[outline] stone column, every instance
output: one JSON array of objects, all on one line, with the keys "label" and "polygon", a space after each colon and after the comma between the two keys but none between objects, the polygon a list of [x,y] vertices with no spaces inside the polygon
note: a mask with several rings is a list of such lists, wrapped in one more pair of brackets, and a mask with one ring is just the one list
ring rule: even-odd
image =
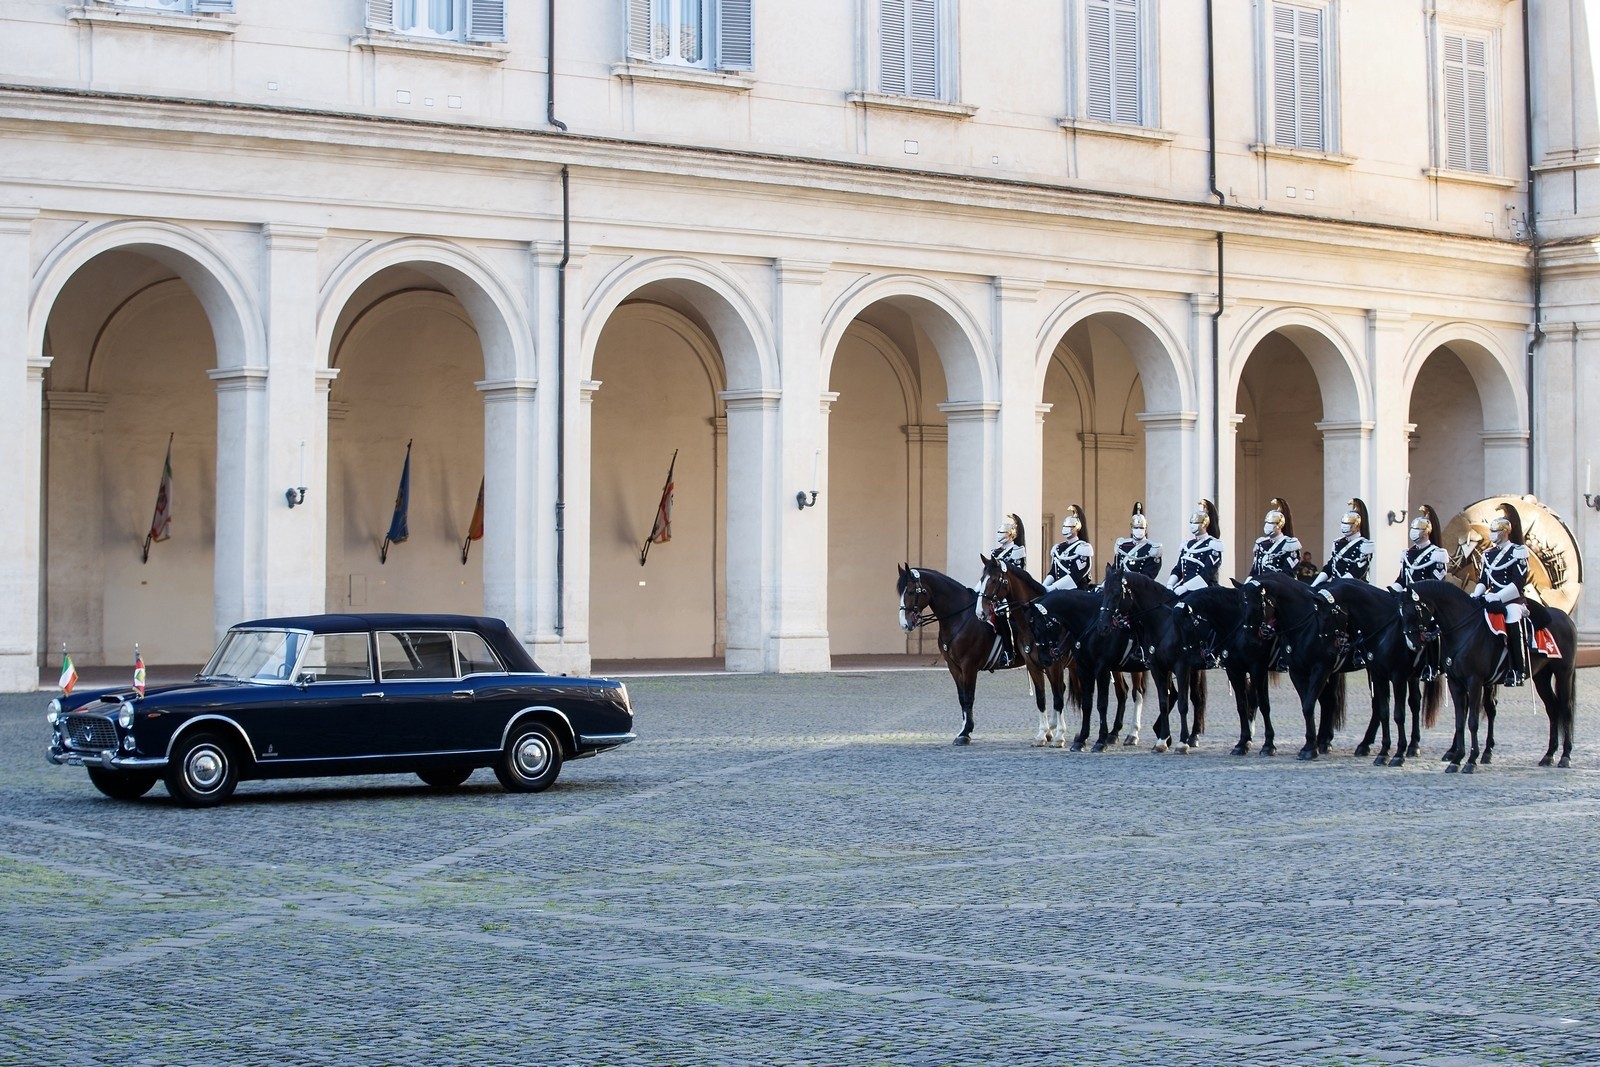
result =
[{"label": "stone column", "polygon": [[[1560,322],[1544,324],[1535,359],[1534,393],[1537,410],[1537,436],[1534,442],[1538,484],[1532,491],[1562,516],[1574,514],[1582,501],[1581,486],[1587,476],[1582,464],[1595,453],[1587,444],[1593,437],[1586,431],[1587,413],[1582,409],[1579,395],[1582,385],[1578,371],[1584,348],[1593,348],[1598,324]],[[1525,458],[1520,469],[1514,464],[1514,443],[1506,438],[1509,427],[1484,427],[1485,458],[1483,496],[1519,493],[1526,481]]]},{"label": "stone column", "polygon": [[1096,560],[1097,567],[1111,559],[1111,546],[1116,538],[1125,536],[1126,520],[1136,499],[1143,499],[1130,490],[1136,478],[1132,466],[1137,438],[1132,435],[1084,432],[1078,435],[1089,463],[1083,502],[1095,527],[1085,532],[1098,548]]},{"label": "stone column", "polygon": [[42,376],[49,363],[28,346],[32,221],[38,213],[32,210],[0,209],[0,428],[5,461],[0,467],[0,498],[6,501],[10,518],[0,525],[0,600],[7,608],[0,616],[0,692],[32,690],[38,686],[40,659],[39,639],[41,498],[40,491]]},{"label": "stone column", "polygon": [[[1373,422],[1362,420],[1337,421],[1325,420],[1314,424],[1322,434],[1324,473],[1323,516],[1329,531],[1336,531],[1337,517],[1345,511],[1347,500],[1358,496],[1368,503],[1369,519],[1375,529],[1384,525],[1384,512],[1375,505],[1371,477]],[[1330,551],[1337,532],[1330,532],[1328,543]]]},{"label": "stone column", "polygon": [[937,407],[945,414],[948,438],[947,536],[947,574],[966,582],[976,581],[981,558],[992,548],[998,519],[1009,508],[999,497],[997,429],[1001,404],[994,401],[943,402]]},{"label": "stone column", "polygon": [[43,636],[46,665],[64,641],[77,663],[104,663],[104,594],[102,465],[103,461],[102,417],[111,397],[105,394],[73,391],[51,391],[46,394],[48,417],[48,455],[46,501],[56,501],[55,509],[46,508],[43,551],[46,577],[46,616]]},{"label": "stone column", "polygon": [[[722,393],[727,419],[730,457],[727,479],[727,647],[724,664],[729,671],[756,672],[779,669],[767,656],[774,601],[793,591],[768,585],[768,576],[776,577],[772,545],[778,538],[777,526],[797,518],[820,520],[824,516],[798,512],[790,485],[799,486],[796,475],[784,480],[779,472],[780,392],[774,389]],[[811,585],[824,580],[818,573],[800,578]],[[816,542],[826,541],[824,532],[813,531]]]},{"label": "stone column", "polygon": [[[1484,495],[1519,495],[1518,488],[1526,483],[1526,462],[1530,435],[1524,430],[1483,431],[1480,436],[1484,451]],[[1570,455],[1563,460],[1561,473],[1564,477],[1559,484],[1551,480],[1555,498],[1575,495],[1564,486],[1574,484],[1574,475],[1579,478],[1583,476],[1573,470],[1573,460]],[[1572,514],[1572,510],[1564,510],[1556,499],[1540,498],[1563,516]],[[1569,452],[1580,445],[1578,438],[1568,438],[1564,441]],[[1441,516],[1447,522],[1449,517]]]},{"label": "stone column", "polygon": [[263,365],[209,370],[208,375],[216,383],[218,436],[215,527],[214,630],[218,640],[231,624],[266,615],[266,510],[270,506],[286,507],[281,488],[274,502],[268,474],[268,368]]},{"label": "stone column", "polygon": [[[1140,412],[1137,416],[1144,428],[1146,451],[1145,500],[1149,537],[1162,543],[1167,570],[1176,559],[1179,547],[1187,537],[1187,520],[1201,496],[1201,479],[1198,467],[1200,448],[1197,413],[1190,411]],[[1224,557],[1222,574],[1230,573],[1230,561]],[[1224,536],[1232,536],[1225,526]]]},{"label": "stone column", "polygon": [[1390,523],[1388,513],[1409,512],[1409,444],[1409,399],[1403,381],[1407,337],[1405,331],[1410,314],[1371,308],[1367,313],[1367,366],[1373,402],[1374,426],[1362,498],[1367,502],[1372,529],[1364,532],[1375,543],[1373,577],[1406,548],[1406,522]]},{"label": "stone column", "polygon": [[[262,304],[265,321],[267,372],[263,440],[268,452],[261,458],[265,480],[260,512],[263,556],[257,578],[264,586],[255,594],[265,615],[278,616],[320,613],[326,602],[326,517],[329,500],[325,443],[327,390],[332,378],[320,375],[316,339],[318,284],[317,254],[325,229],[269,224],[262,229],[263,255]],[[305,501],[289,508],[285,490],[305,486]],[[219,475],[218,502],[221,513],[223,485]],[[219,440],[227,432],[219,417]],[[220,542],[222,517],[219,513],[218,532]]]},{"label": "stone column", "polygon": [[[993,328],[999,376],[998,464],[998,503],[1000,512],[1018,512],[1032,536],[1036,536],[1042,505],[1042,427],[1037,408],[1040,392],[1036,362],[1038,318],[1037,301],[1042,285],[1039,281],[995,278],[993,282]],[[1039,553],[1030,551],[1030,563],[1036,562]]]},{"label": "stone column", "polygon": [[[728,631],[726,587],[727,577],[727,548],[725,536],[716,536],[715,541],[712,580],[714,591],[714,656],[726,657]],[[717,416],[709,419],[713,434],[715,467],[712,504],[716,520],[716,529],[724,529],[725,502],[727,497],[728,441],[727,417]]]},{"label": "stone column", "polygon": [[[482,396],[484,408],[484,538],[476,548],[483,561],[484,613],[505,620],[515,635],[524,639],[535,630],[534,572],[541,525],[536,517],[538,438],[537,382],[530,378],[482,380],[474,384]],[[540,660],[541,668],[555,669]]]}]

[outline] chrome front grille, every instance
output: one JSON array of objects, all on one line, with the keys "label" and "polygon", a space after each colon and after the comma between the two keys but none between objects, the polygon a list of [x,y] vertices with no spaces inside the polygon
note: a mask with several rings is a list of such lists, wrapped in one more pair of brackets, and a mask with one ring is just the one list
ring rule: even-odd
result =
[{"label": "chrome front grille", "polygon": [[102,715],[69,715],[66,720],[66,730],[68,739],[73,747],[95,749],[115,749],[118,743],[116,728],[111,720]]}]

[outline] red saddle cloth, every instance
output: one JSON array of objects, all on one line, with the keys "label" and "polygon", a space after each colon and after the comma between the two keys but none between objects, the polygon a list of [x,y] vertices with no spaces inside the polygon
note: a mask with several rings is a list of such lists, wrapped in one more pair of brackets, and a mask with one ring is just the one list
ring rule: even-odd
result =
[{"label": "red saddle cloth", "polygon": [[[1535,631],[1533,643],[1535,651],[1549,658],[1556,659],[1563,658],[1558,644],[1552,633],[1546,627]],[[1485,611],[1485,620],[1490,629],[1497,634],[1504,636],[1506,632],[1504,613]]]}]

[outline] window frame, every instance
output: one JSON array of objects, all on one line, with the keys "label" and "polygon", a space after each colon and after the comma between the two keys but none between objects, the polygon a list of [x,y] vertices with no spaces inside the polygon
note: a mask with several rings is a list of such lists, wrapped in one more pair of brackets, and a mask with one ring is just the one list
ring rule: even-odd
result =
[{"label": "window frame", "polygon": [[[955,45],[959,38],[959,10],[954,0],[929,0],[934,8],[935,45],[934,50],[935,74],[935,92],[932,96],[903,92],[889,92],[884,89],[884,37],[883,6],[886,0],[860,0],[862,36],[862,92],[854,95],[877,102],[904,101],[909,105],[928,104],[955,104],[959,99],[959,48]],[[908,66],[907,85],[909,91],[910,71]]]},{"label": "window frame", "polygon": [[[408,0],[393,0],[394,25],[392,32],[399,36],[427,42],[467,43],[467,16],[468,0],[451,0],[455,30],[447,35],[414,27],[402,29],[399,24],[399,13],[400,5]],[[430,0],[410,0],[415,9],[427,4]]]},{"label": "window frame", "polygon": [[[459,656],[457,651],[454,631],[428,627],[373,630],[372,637],[375,669],[378,682],[409,682],[425,683],[460,680],[461,676]],[[453,674],[446,676],[414,677],[395,677],[388,675],[385,669],[381,639],[386,634],[394,636],[405,635],[424,635],[443,636],[449,638],[451,653],[451,667]]]},{"label": "window frame", "polygon": [[[1269,151],[1336,157],[1342,149],[1340,96],[1339,15],[1338,0],[1257,0],[1258,87],[1259,143]],[[1281,8],[1316,12],[1320,15],[1319,50],[1319,81],[1321,100],[1320,147],[1282,141],[1278,139],[1276,15]]]},{"label": "window frame", "polygon": [[1135,122],[1091,116],[1089,33],[1089,8],[1093,0],[1071,0],[1067,23],[1067,54],[1069,59],[1067,115],[1078,123],[1135,130],[1157,130],[1160,126],[1159,71],[1159,0],[1134,0],[1137,31],[1137,61],[1136,82],[1138,118]]},{"label": "window frame", "polygon": [[[616,73],[650,77],[649,71],[660,71],[664,80],[676,80],[675,74],[690,79],[715,78],[719,75],[747,74],[754,69],[754,0],[700,0],[700,59],[690,62],[669,55],[657,58],[654,54],[654,42],[657,35],[656,3],[676,6],[686,0],[623,0],[624,64]],[[728,31],[742,26],[742,37],[734,40]],[[742,83],[727,88],[746,88]]]},{"label": "window frame", "polygon": [[[1459,21],[1441,22],[1436,20],[1433,29],[1432,79],[1434,88],[1431,115],[1435,131],[1432,148],[1434,168],[1443,175],[1476,178],[1500,176],[1504,167],[1502,117],[1501,110],[1495,106],[1502,80],[1501,50],[1502,40],[1500,27]],[[1482,43],[1485,51],[1484,72],[1485,81],[1483,123],[1485,166],[1482,170],[1471,166],[1469,125],[1467,166],[1456,166],[1451,159],[1449,119],[1450,99],[1448,88],[1448,41],[1453,37]],[[1469,94],[1463,83],[1463,108]]]},{"label": "window frame", "polygon": [[352,631],[320,632],[311,634],[306,643],[295,669],[295,678],[297,682],[307,671],[307,660],[310,654],[311,647],[319,638],[323,639],[335,637],[359,637],[367,649],[367,677],[357,679],[320,677],[305,684],[312,686],[347,684],[370,684],[376,680],[377,666],[372,632],[364,630],[350,630]]}]

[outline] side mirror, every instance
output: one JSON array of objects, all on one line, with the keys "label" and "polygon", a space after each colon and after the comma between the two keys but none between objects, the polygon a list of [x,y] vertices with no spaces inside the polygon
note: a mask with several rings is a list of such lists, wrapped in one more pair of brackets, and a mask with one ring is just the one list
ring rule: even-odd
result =
[{"label": "side mirror", "polygon": [[298,677],[295,683],[299,689],[304,689],[310,684],[317,680],[316,674],[308,672],[303,672]]}]

